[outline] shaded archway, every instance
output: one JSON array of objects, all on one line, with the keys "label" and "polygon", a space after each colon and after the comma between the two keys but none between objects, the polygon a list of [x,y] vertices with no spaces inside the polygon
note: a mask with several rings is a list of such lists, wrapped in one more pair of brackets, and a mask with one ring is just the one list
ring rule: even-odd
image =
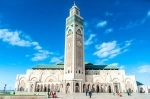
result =
[{"label": "shaded archway", "polygon": [[48,92],[50,92],[50,84],[48,84]]},{"label": "shaded archway", "polygon": [[60,84],[60,92],[64,91],[63,90],[63,84]]},{"label": "shaded archway", "polygon": [[39,92],[40,90],[40,85],[37,85],[36,91]]},{"label": "shaded archway", "polygon": [[98,94],[99,90],[99,85],[97,85],[96,87],[96,91]]},{"label": "shaded archway", "polygon": [[119,86],[115,85],[115,89],[114,87],[116,93],[120,92],[118,91],[118,87]]},{"label": "shaded archway", "polygon": [[79,83],[76,83],[75,88],[75,92],[79,92]]},{"label": "shaded archway", "polygon": [[88,91],[92,90],[90,88],[90,84],[88,84]]},{"label": "shaded archway", "polygon": [[66,93],[70,93],[70,83],[67,83],[66,89]]},{"label": "shaded archway", "polygon": [[19,86],[19,90],[21,91],[25,91],[25,85],[26,87],[25,82],[24,80],[21,80]]},{"label": "shaded archway", "polygon": [[33,92],[34,91],[33,88],[34,85],[32,83],[30,87],[30,92]]},{"label": "shaded archway", "polygon": [[46,83],[44,86],[44,92],[48,91],[47,90]]},{"label": "shaded archway", "polygon": [[40,92],[43,92],[43,85],[41,84]]},{"label": "shaded archway", "polygon": [[92,92],[95,92],[95,86],[94,88],[95,85],[93,83],[92,88]]},{"label": "shaded archway", "polygon": [[52,84],[51,87],[51,91],[54,91],[54,84]]},{"label": "shaded archway", "polygon": [[56,84],[55,89],[56,93],[57,92],[59,91],[59,87],[58,84]]},{"label": "shaded archway", "polygon": [[83,92],[86,92],[86,84],[83,84]]},{"label": "shaded archway", "polygon": [[141,86],[140,91],[141,94],[143,92],[143,88]]},{"label": "shaded archway", "polygon": [[101,94],[102,93],[104,92],[103,87],[103,85],[101,85],[100,90]]},{"label": "shaded archway", "polygon": [[108,88],[108,92],[111,93],[111,86],[109,84]]}]

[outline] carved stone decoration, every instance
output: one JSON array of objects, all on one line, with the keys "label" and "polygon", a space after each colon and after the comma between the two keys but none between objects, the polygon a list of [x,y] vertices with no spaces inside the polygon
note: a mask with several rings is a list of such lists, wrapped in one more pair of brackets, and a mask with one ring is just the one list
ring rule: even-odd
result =
[{"label": "carved stone decoration", "polygon": [[66,50],[67,54],[66,52],[66,67],[67,67],[65,71],[67,72],[68,70],[72,71],[70,70],[72,65],[72,60],[73,56],[71,55],[73,55],[72,51],[73,47],[73,33],[71,29],[68,31],[70,35],[66,37],[68,38],[66,40],[68,41],[66,42],[67,44],[66,48],[67,46]]},{"label": "carved stone decoration", "polygon": [[[81,44],[83,44],[82,40],[81,31],[79,28],[76,32],[76,62],[77,60],[76,65],[76,69],[79,70],[77,69],[83,70],[82,65],[83,67],[83,45]],[[79,67],[81,68],[78,68]]]}]

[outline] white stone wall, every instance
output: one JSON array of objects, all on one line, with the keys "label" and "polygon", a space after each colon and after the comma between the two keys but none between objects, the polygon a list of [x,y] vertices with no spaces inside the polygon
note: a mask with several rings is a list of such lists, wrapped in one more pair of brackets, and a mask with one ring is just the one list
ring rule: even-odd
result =
[{"label": "white stone wall", "polygon": [[150,93],[150,86],[149,86],[142,85],[138,86],[138,92],[141,93]]},{"label": "white stone wall", "polygon": [[[96,89],[96,85],[103,87],[104,88],[105,86],[108,93],[108,86],[111,86],[111,90],[114,91],[114,84],[117,84],[118,87],[120,92],[126,92],[129,88],[134,91],[132,92],[136,92],[138,91],[136,83],[135,76],[131,75],[125,75],[125,71],[123,70],[86,70],[85,81],[85,82],[82,80],[81,82],[77,81],[80,83],[81,83],[82,82],[82,86],[81,84],[80,85],[82,88],[80,90],[84,90],[83,89],[83,84],[87,85],[85,86],[90,85],[90,87],[89,89],[93,87],[94,88]],[[64,71],[62,70],[32,70],[28,69],[25,75],[17,75],[16,80],[15,88],[20,90],[21,86],[23,89],[23,91],[35,91],[37,85],[42,86],[54,86],[58,85],[60,88],[60,86],[62,83],[64,87],[65,86],[64,81],[67,85],[68,80],[65,82],[64,76]],[[72,85],[71,89],[69,90],[76,90],[74,89],[73,88],[73,82],[71,82],[69,81],[70,82],[70,86]],[[60,90],[62,91],[65,90],[64,88]],[[43,88],[42,92],[44,90]],[[32,85],[32,89],[31,87]]]}]

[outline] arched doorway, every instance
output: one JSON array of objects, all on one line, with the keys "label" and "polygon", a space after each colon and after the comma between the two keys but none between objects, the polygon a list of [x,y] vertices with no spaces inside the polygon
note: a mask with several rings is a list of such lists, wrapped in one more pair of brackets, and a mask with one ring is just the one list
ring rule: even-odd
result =
[{"label": "arched doorway", "polygon": [[43,85],[41,85],[40,93],[41,92],[43,92]]},{"label": "arched doorway", "polygon": [[55,89],[56,92],[58,92],[59,88],[58,84],[56,84]]},{"label": "arched doorway", "polygon": [[51,87],[51,91],[54,91],[54,84],[52,84]]},{"label": "arched doorway", "polygon": [[44,92],[46,92],[47,88],[46,87],[46,83],[44,86]]},{"label": "arched doorway", "polygon": [[66,89],[66,93],[70,93],[70,83],[67,83]]},{"label": "arched doorway", "polygon": [[21,80],[19,87],[20,92],[21,91],[25,91],[25,81],[23,80]]},{"label": "arched doorway", "polygon": [[37,89],[36,91],[39,92],[40,90],[40,84],[39,86],[38,84]]},{"label": "arched doorway", "polygon": [[76,83],[75,88],[75,92],[79,92],[79,83]]},{"label": "arched doorway", "polygon": [[63,88],[63,84],[60,84],[60,90],[58,91],[62,92]]},{"label": "arched doorway", "polygon": [[83,88],[83,92],[86,92],[86,85],[84,83]]},{"label": "arched doorway", "polygon": [[99,85],[97,85],[96,87],[96,91],[98,94],[99,90]]},{"label": "arched doorway", "polygon": [[50,92],[50,84],[48,84],[48,92]]},{"label": "arched doorway", "polygon": [[102,84],[100,89],[101,91],[99,92],[103,93],[104,89],[103,91],[103,86]]},{"label": "arched doorway", "polygon": [[94,87],[95,85],[93,83],[92,88],[92,92],[95,92],[95,88]]},{"label": "arched doorway", "polygon": [[21,86],[19,90],[21,91],[24,91],[24,88],[22,87]]},{"label": "arched doorway", "polygon": [[33,84],[31,84],[30,88],[30,92],[33,92]]},{"label": "arched doorway", "polygon": [[92,90],[90,88],[90,84],[88,84],[88,91]]},{"label": "arched doorway", "polygon": [[141,94],[143,92],[143,88],[141,86],[140,91]]},{"label": "arched doorway", "polygon": [[115,92],[118,93],[119,91],[118,92],[118,87],[119,86],[115,85]]},{"label": "arched doorway", "polygon": [[111,86],[109,84],[108,88],[108,92],[111,93]]},{"label": "arched doorway", "polygon": [[129,93],[133,92],[132,91],[130,87],[129,89]]}]

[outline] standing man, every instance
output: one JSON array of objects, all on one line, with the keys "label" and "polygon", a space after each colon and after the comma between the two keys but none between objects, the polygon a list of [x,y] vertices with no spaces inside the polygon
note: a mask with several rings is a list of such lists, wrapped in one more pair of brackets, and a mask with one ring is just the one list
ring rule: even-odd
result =
[{"label": "standing man", "polygon": [[87,97],[88,90],[87,88],[86,91],[86,95]]},{"label": "standing man", "polygon": [[92,92],[90,90],[89,93],[90,99],[92,95]]}]

